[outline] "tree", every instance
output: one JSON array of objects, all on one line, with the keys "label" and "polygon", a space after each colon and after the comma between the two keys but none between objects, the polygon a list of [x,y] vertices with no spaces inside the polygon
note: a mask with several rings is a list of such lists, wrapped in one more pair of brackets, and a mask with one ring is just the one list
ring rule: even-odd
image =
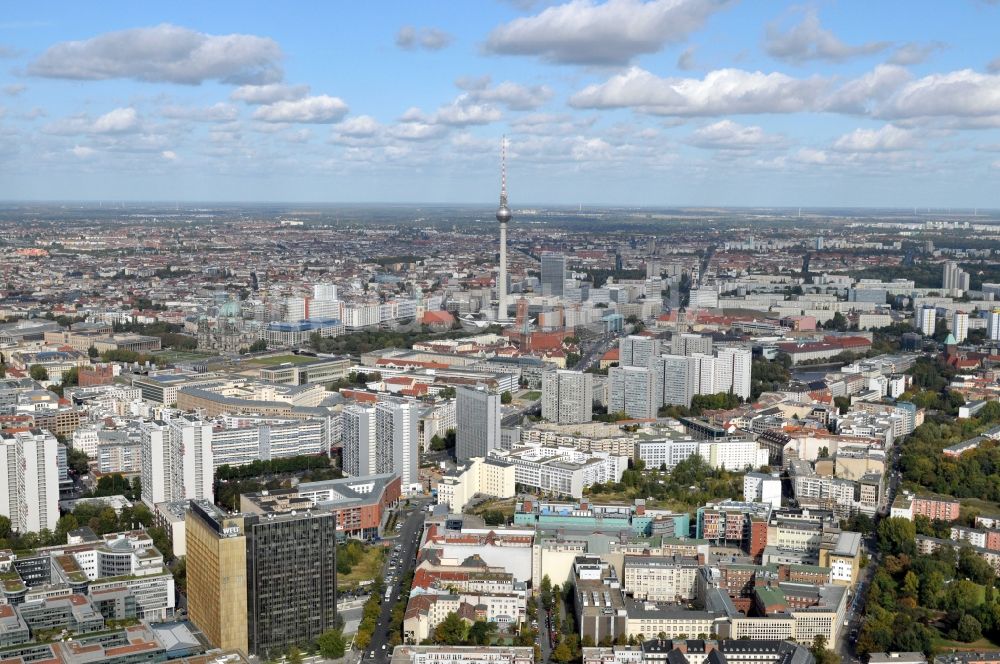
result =
[{"label": "tree", "polygon": [[959,620],[955,630],[956,639],[968,643],[979,640],[982,636],[982,627],[980,622],[970,614],[966,613]]},{"label": "tree", "polygon": [[319,636],[316,641],[319,653],[323,657],[327,659],[338,659],[344,656],[346,647],[346,643],[343,635],[340,630],[328,630]]},{"label": "tree", "polygon": [[95,346],[91,345],[88,349],[88,357],[92,359],[97,357],[99,356],[99,352],[96,348]]},{"label": "tree", "polygon": [[5,539],[11,534],[12,530],[12,524],[9,518],[4,515],[0,515],[0,539]]},{"label": "tree", "polygon": [[915,549],[915,540],[916,532],[914,524],[905,518],[897,517],[890,517],[881,521],[878,528],[878,547],[881,552],[890,554],[907,553],[912,554]]},{"label": "tree", "polygon": [[573,654],[565,640],[563,640],[551,651],[551,659],[557,662],[565,663],[573,659]]},{"label": "tree", "polygon": [[259,339],[250,345],[249,352],[253,353],[258,352],[262,352],[267,350],[267,341],[263,339]]},{"label": "tree", "polygon": [[469,630],[468,639],[472,644],[482,646],[489,645],[493,636],[498,632],[498,625],[494,622],[476,621]]},{"label": "tree", "polygon": [[303,664],[303,653],[297,646],[293,645],[288,648],[286,655],[286,660],[287,664]]},{"label": "tree", "polygon": [[89,456],[80,449],[70,448],[67,455],[67,459],[69,470],[77,475],[84,475],[88,473],[89,469]]},{"label": "tree", "polygon": [[454,612],[449,612],[441,623],[438,624],[434,631],[434,642],[438,644],[449,645],[460,645],[465,641],[466,629],[466,624],[460,616]]},{"label": "tree", "polygon": [[29,372],[32,379],[38,381],[46,381],[49,377],[47,369],[41,365],[35,364],[30,366]]},{"label": "tree", "polygon": [[508,405],[512,403],[513,398],[511,393],[508,389],[501,394],[501,403],[504,405]]}]

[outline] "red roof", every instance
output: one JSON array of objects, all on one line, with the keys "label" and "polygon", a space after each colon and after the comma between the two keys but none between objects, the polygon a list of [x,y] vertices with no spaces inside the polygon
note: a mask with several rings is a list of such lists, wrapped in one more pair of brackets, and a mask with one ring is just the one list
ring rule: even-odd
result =
[{"label": "red roof", "polygon": [[428,325],[438,324],[445,325],[452,325],[455,321],[455,319],[450,312],[441,310],[429,310],[424,313],[421,322]]},{"label": "red roof", "polygon": [[613,347],[601,356],[601,360],[614,361],[620,361],[620,347]]}]

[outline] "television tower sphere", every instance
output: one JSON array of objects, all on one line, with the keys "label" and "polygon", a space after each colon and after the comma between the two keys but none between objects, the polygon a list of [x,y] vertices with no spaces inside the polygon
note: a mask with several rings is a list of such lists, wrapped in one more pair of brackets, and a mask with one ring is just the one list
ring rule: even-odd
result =
[{"label": "television tower sphere", "polygon": [[496,218],[498,222],[503,223],[508,223],[512,217],[512,213],[507,205],[501,205],[498,209],[496,213]]}]

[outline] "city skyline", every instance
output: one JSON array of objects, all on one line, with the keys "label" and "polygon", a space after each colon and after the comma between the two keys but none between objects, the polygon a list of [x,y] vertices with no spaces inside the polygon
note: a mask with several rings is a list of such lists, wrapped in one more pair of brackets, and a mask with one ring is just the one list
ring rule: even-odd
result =
[{"label": "city skyline", "polygon": [[567,2],[497,2],[457,8],[449,4],[317,7],[306,16],[264,6],[242,14],[236,4],[142,8],[104,5],[97,9],[64,4],[42,15],[33,6],[9,7],[0,29],[0,200],[108,200],[470,203],[496,199],[496,145],[501,134],[510,140],[511,184],[519,204],[948,207],[1000,207],[995,181],[1000,169],[1000,50],[990,38],[1000,7],[990,0],[961,0],[942,13],[936,3],[912,3],[760,4],[712,0],[578,0]]}]

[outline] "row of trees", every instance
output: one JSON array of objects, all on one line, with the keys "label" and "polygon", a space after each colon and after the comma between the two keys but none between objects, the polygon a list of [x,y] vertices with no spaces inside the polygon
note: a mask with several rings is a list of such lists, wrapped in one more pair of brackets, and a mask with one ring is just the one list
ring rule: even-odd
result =
[{"label": "row of trees", "polygon": [[454,339],[484,333],[499,333],[501,328],[495,324],[483,330],[467,331],[456,322],[457,328],[444,332],[435,332],[428,326],[423,326],[417,331],[366,330],[331,338],[327,338],[315,333],[310,337],[310,346],[318,352],[356,355],[377,349],[390,347],[409,348],[415,343],[436,339]]},{"label": "row of trees", "polygon": [[329,458],[321,455],[301,455],[297,456],[265,460],[255,460],[249,464],[238,466],[221,465],[216,471],[216,479],[224,481],[236,479],[244,479],[309,471],[332,469]]}]

